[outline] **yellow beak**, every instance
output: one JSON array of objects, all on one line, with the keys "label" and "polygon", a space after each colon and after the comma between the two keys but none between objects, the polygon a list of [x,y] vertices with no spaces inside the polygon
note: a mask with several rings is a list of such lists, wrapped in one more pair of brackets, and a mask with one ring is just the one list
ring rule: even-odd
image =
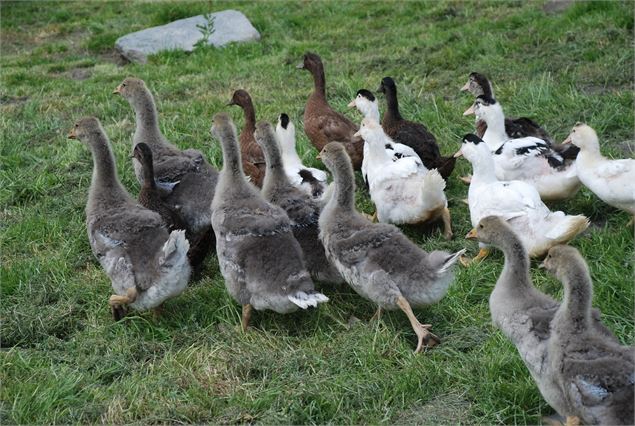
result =
[{"label": "yellow beak", "polygon": [[477,237],[477,232],[475,228],[473,228],[466,236],[465,238],[468,239],[476,239]]}]

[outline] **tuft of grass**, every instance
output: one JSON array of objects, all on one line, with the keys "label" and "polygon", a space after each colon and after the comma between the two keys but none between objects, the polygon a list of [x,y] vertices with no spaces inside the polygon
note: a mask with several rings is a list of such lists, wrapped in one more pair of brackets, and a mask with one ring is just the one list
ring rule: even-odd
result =
[{"label": "tuft of grass", "polygon": [[[458,91],[472,70],[491,76],[496,93],[508,116],[528,116],[545,126],[560,141],[576,121],[585,121],[597,129],[605,154],[619,159],[633,140],[633,11],[628,2],[575,2],[561,13],[545,14],[539,2],[315,2],[226,3],[173,1],[129,4],[118,2],[3,2],[0,116],[0,239],[2,243],[0,318],[0,420],[4,423],[435,423],[535,424],[551,413],[512,346],[491,324],[487,299],[502,268],[503,256],[496,250],[484,263],[461,269],[443,301],[415,313],[421,321],[432,323],[443,344],[419,356],[412,356],[415,336],[402,312],[385,313],[381,321],[371,322],[375,307],[346,287],[319,286],[331,300],[320,309],[283,316],[268,312],[256,313],[250,333],[239,332],[240,309],[225,290],[215,255],[207,259],[202,276],[180,297],[167,302],[161,317],[139,312],[113,324],[107,304],[111,284],[92,254],[86,236],[84,209],[93,163],[87,148],[65,137],[75,120],[88,114],[99,117],[112,143],[122,184],[134,195],[139,190],[129,158],[135,117],[126,102],[110,93],[127,75],[142,77],[156,96],[163,134],[179,147],[200,149],[215,167],[222,167],[220,147],[209,135],[211,116],[218,111],[228,111],[240,129],[244,121],[241,110],[225,106],[235,88],[248,89],[254,100],[258,119],[274,121],[280,112],[288,113],[298,129],[298,151],[305,164],[323,168],[302,130],[303,108],[313,85],[309,74],[294,67],[306,50],[318,51],[325,63],[328,97],[333,107],[357,121],[361,116],[345,107],[359,87],[375,90],[383,76],[392,76],[397,82],[403,116],[426,124],[437,137],[444,156],[456,152],[461,136],[473,130],[473,121],[460,115],[473,100]],[[588,260],[595,284],[593,305],[602,311],[605,323],[626,345],[634,342],[633,232],[625,226],[629,216],[600,202],[591,192],[583,188],[574,198],[550,207],[591,218],[591,228],[572,242]],[[263,36],[258,43],[233,44],[221,49],[202,47],[189,54],[168,51],[151,57],[148,64],[117,65],[110,54],[116,37],[154,25],[227,8],[243,11]],[[476,243],[461,239],[470,229],[469,212],[462,202],[468,189],[453,177],[446,186],[456,239],[445,242],[435,227],[429,232],[403,226],[404,233],[424,249],[477,251]],[[559,299],[562,285],[533,264],[531,274],[537,287]],[[357,189],[357,208],[368,213],[374,209],[366,191]],[[459,161],[454,177],[470,173],[469,164]],[[74,81],[72,72],[81,68],[86,79]]]}]

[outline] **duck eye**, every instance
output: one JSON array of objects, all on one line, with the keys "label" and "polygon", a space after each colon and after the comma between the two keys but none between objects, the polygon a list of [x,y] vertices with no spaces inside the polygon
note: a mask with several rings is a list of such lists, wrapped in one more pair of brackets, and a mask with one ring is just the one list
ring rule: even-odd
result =
[{"label": "duck eye", "polygon": [[479,226],[480,229],[483,229],[484,226],[481,224]]},{"label": "duck eye", "polygon": [[78,128],[78,124],[76,122],[75,127],[76,128]]}]

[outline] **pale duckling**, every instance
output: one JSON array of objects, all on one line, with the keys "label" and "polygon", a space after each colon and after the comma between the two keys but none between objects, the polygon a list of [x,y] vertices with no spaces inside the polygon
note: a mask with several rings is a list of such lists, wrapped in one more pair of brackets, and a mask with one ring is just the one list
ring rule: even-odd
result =
[{"label": "pale duckling", "polygon": [[319,218],[320,238],[324,245],[327,257],[333,263],[350,286],[361,296],[377,304],[381,308],[391,310],[401,309],[409,319],[418,339],[415,353],[421,351],[424,346],[432,346],[440,342],[439,338],[429,331],[430,325],[421,324],[414,315],[412,307],[420,307],[438,302],[445,296],[454,277],[453,267],[463,250],[453,254],[441,251],[425,252],[407,238],[393,225],[370,222],[355,209],[355,188],[353,170],[349,157],[341,144],[335,142],[327,144],[320,154],[321,158],[334,177],[333,188]]},{"label": "pale duckling", "polygon": [[[499,216],[506,220],[519,235],[530,257],[542,257],[554,245],[566,243],[588,227],[589,223],[584,215],[569,216],[560,211],[552,212],[542,201],[535,187],[522,181],[499,181],[495,174],[493,157],[488,147],[477,135],[469,134],[463,138],[462,148],[455,156],[464,156],[472,164],[473,174],[468,193],[468,202],[472,225],[475,227],[483,217],[492,215]],[[486,256],[489,250],[482,246],[479,255],[473,260],[479,260]]]},{"label": "pale duckling", "polygon": [[212,224],[216,235],[217,253],[221,272],[225,280],[226,287],[231,296],[242,305],[242,329],[247,330],[252,310],[272,310],[279,313],[287,313],[317,305],[328,300],[326,296],[314,290],[314,284],[306,268],[301,247],[293,236],[291,221],[283,209],[267,202],[255,186],[249,183],[243,173],[235,126],[227,114],[219,113],[214,116],[212,133],[221,143],[223,154],[223,167],[220,173],[218,187],[212,205]]},{"label": "pale duckling", "polygon": [[371,118],[364,118],[358,134],[362,136],[369,147],[367,159],[368,163],[368,180],[370,196],[376,207],[377,217],[380,222],[398,224],[419,224],[442,219],[444,224],[444,236],[449,240],[452,236],[450,214],[447,208],[447,200],[444,192],[445,182],[437,170],[427,170],[417,157],[405,157],[394,160],[384,147],[384,141],[388,138],[379,124]]},{"label": "pale duckling", "polygon": [[564,142],[573,144],[580,148],[576,165],[577,175],[584,185],[603,201],[612,206],[625,211],[635,216],[635,159],[627,159],[611,160],[601,154],[598,137],[594,129],[585,124],[577,124]]},{"label": "pale duckling", "polygon": [[286,113],[281,113],[276,126],[276,133],[280,146],[284,170],[291,184],[303,190],[313,197],[320,197],[323,193],[327,184],[327,175],[325,171],[318,169],[304,166],[296,150],[296,143],[295,126]]},{"label": "pale duckling", "polygon": [[581,183],[577,176],[574,164],[575,160],[566,159],[557,152],[552,149],[550,143],[537,137],[530,136],[518,138],[510,138],[506,133],[504,123],[504,114],[500,104],[492,98],[480,95],[469,109],[465,111],[464,115],[474,114],[487,123],[487,129],[483,138],[492,152],[494,160],[496,175],[499,180],[522,180],[536,187],[543,200],[560,200],[572,197],[579,190]]},{"label": "pale duckling", "polygon": [[[551,387],[548,402],[562,415],[567,416],[567,424],[579,424],[579,420],[588,425],[602,424],[615,425],[634,425],[635,355],[634,348],[620,345],[614,336],[599,332],[594,325],[591,304],[593,292],[593,285],[587,264],[575,248],[566,246],[557,246],[550,249],[543,265],[562,282],[564,289],[564,298],[551,323],[551,335],[548,346],[550,367],[548,371],[556,385]],[[551,401],[558,402],[558,407]]]},{"label": "pale duckling", "polygon": [[119,320],[125,313],[127,306],[137,310],[145,310],[159,307],[164,301],[182,293],[187,285],[191,271],[187,255],[189,247],[184,231],[178,230],[169,233],[160,215],[138,204],[122,186],[117,176],[115,163],[107,137],[98,119],[88,117],[79,120],[69,134],[69,138],[78,139],[90,148],[94,162],[92,179],[86,209],[86,222],[90,245],[94,254],[109,277],[115,294],[109,300],[114,319]]}]

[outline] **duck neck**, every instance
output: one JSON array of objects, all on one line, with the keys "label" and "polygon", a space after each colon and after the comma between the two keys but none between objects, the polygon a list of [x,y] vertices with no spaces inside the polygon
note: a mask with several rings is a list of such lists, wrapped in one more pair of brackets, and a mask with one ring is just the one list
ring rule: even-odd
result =
[{"label": "duck neck", "polygon": [[373,163],[376,164],[392,162],[392,160],[389,155],[386,151],[383,141],[365,141],[368,145],[368,151],[370,159],[372,159]]},{"label": "duck neck", "polygon": [[564,297],[563,302],[556,315],[560,324],[565,323],[570,332],[582,332],[588,327],[590,320],[592,293],[592,283],[587,267],[574,260],[572,265],[567,266],[567,271],[560,277],[564,288]]},{"label": "duck neck", "polygon": [[354,211],[354,195],[355,191],[353,170],[351,164],[343,159],[341,159],[337,165],[336,173],[334,173],[335,193],[335,201],[340,208],[346,211]]},{"label": "duck neck", "polygon": [[266,171],[263,184],[263,189],[277,185],[284,184],[288,184],[289,182],[284,170],[281,152],[275,139],[272,135],[272,138],[265,141],[262,146],[266,162]]},{"label": "duck neck", "polygon": [[239,147],[234,135],[226,135],[220,138],[221,142],[223,158],[223,164],[222,175],[234,182],[246,182],[243,171]]},{"label": "duck neck", "polygon": [[248,98],[248,101],[242,106],[244,111],[245,119],[245,124],[242,132],[252,136],[255,130],[256,119],[255,115],[255,111],[252,100]]},{"label": "duck neck", "polygon": [[487,129],[482,139],[487,143],[488,147],[493,151],[499,148],[508,138],[505,128],[505,117],[501,105],[497,103],[491,106],[491,113],[482,118],[487,123]]},{"label": "duck neck", "polygon": [[311,71],[314,81],[314,95],[321,98],[326,99],[325,84],[325,75],[323,65],[319,63],[315,69]]},{"label": "duck neck", "polygon": [[515,293],[527,291],[533,287],[531,283],[529,272],[529,258],[527,252],[518,236],[513,231],[508,231],[498,243],[503,252],[505,257],[503,270],[499,279],[506,287],[506,289]]},{"label": "duck neck", "polygon": [[386,112],[388,116],[393,119],[400,120],[402,119],[399,110],[397,95],[397,91],[396,87],[392,88],[387,88],[385,92],[387,104],[387,108]]},{"label": "duck neck", "polygon": [[127,198],[127,193],[118,180],[114,157],[110,148],[108,138],[102,133],[92,133],[89,138],[89,145],[91,149],[94,164],[91,187],[91,194],[98,195],[100,199],[104,199],[111,200],[122,196]]},{"label": "duck neck", "polygon": [[499,181],[496,177],[495,170],[495,165],[494,160],[491,153],[481,152],[478,158],[472,164],[473,170],[473,174],[472,183],[489,183]]},{"label": "duck neck", "polygon": [[136,123],[135,140],[137,137],[141,137],[150,145],[159,143],[161,134],[158,123],[158,115],[155,103],[152,94],[146,89],[138,94],[134,100],[133,105],[136,117]]},{"label": "duck neck", "polygon": [[378,107],[379,106],[375,103],[370,103],[367,108],[364,112],[364,116],[365,118],[369,118],[373,120],[378,123],[380,123],[380,117]]},{"label": "duck neck", "polygon": [[143,168],[143,187],[149,189],[155,189],[156,185],[153,168],[153,161],[150,159],[145,159],[142,164]]}]

